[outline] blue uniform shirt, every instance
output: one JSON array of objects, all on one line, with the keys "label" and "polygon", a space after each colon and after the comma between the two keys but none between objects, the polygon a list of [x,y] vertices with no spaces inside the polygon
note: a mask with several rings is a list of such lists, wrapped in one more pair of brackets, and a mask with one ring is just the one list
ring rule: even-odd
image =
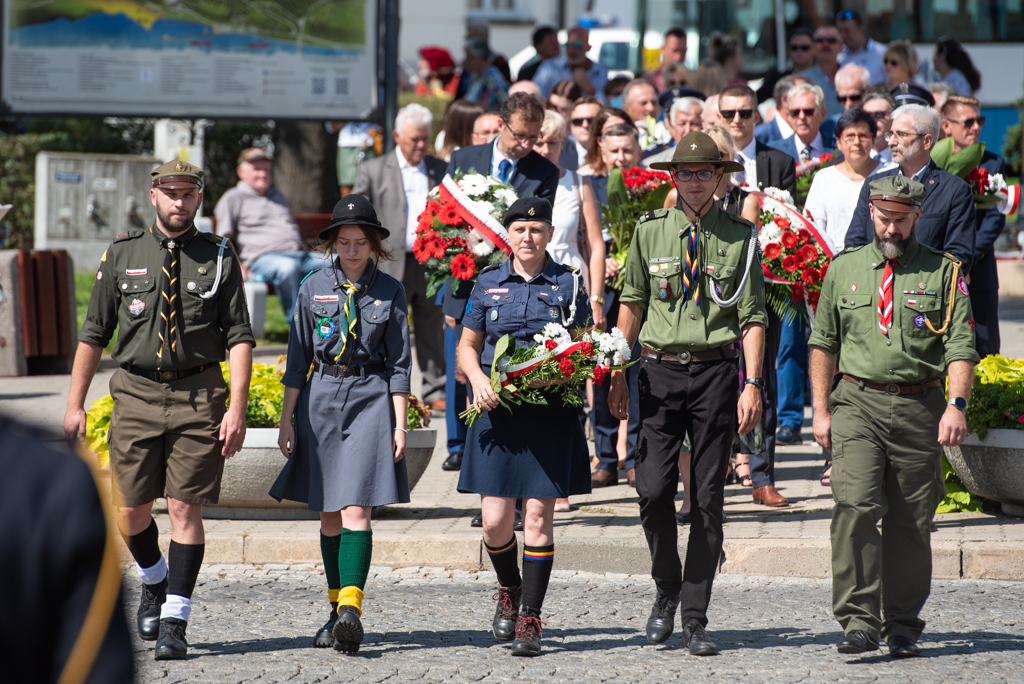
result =
[{"label": "blue uniform shirt", "polygon": [[[511,257],[497,267],[479,274],[461,324],[469,329],[486,332],[486,336],[480,363],[486,367],[493,363],[495,343],[506,333],[516,340],[519,346],[530,346],[535,343],[533,336],[540,333],[546,324],[556,322],[571,330],[588,324],[591,314],[588,297],[580,271],[561,265],[549,256],[541,273],[528,282],[513,270]],[[575,316],[570,320],[570,308],[574,295],[576,304]]]},{"label": "blue uniform shirt", "polygon": [[377,269],[372,261],[356,284],[360,290],[355,294],[358,317],[354,338],[349,339],[343,356],[335,362],[343,332],[343,309],[348,294],[342,286],[344,275],[336,261],[334,267],[313,272],[305,278],[299,288],[289,340],[286,370],[281,381],[285,386],[301,388],[305,385],[307,373],[314,358],[321,364],[341,364],[362,366],[371,363],[384,363],[391,393],[410,393],[411,360],[405,291],[397,280]]}]

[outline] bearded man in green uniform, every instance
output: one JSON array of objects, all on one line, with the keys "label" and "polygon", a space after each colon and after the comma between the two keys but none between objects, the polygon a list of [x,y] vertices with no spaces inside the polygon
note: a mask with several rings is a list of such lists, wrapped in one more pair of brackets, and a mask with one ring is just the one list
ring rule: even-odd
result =
[{"label": "bearded man in green uniform", "polygon": [[[156,221],[148,230],[132,230],[116,237],[101,258],[74,363],[64,428],[67,439],[84,438],[87,421],[83,403],[104,349],[117,329],[118,340],[112,356],[121,365],[109,382],[114,405],[109,436],[111,475],[119,527],[143,583],[137,623],[141,639],[156,642],[157,660],[186,658],[185,632],[193,592],[204,553],[203,504],[217,504],[224,460],[239,451],[245,438],[245,419],[254,340],[245,303],[240,264],[227,239],[197,231],[193,221],[201,203],[203,170],[177,159],[152,171],[151,201],[156,209]],[[172,532],[167,563],[159,549],[157,527],[151,513],[154,499],[166,497]],[[228,392],[219,365],[227,355],[231,382],[230,409],[224,410]]]},{"label": "bearded man in green uniform", "polygon": [[[746,434],[756,426],[762,411],[764,330],[767,324],[763,279],[754,225],[719,210],[712,193],[724,174],[743,170],[739,164],[723,159],[710,136],[697,130],[681,139],[672,160],[651,165],[670,172],[678,189],[680,208],[651,211],[639,220],[627,259],[618,323],[631,347],[638,337],[642,347],[638,384],[641,428],[636,447],[636,485],[640,500],[640,516],[651,552],[657,596],[646,630],[650,643],[662,643],[672,634],[675,611],[680,606],[683,642],[693,655],[713,655],[718,649],[705,632],[712,585],[722,552],[725,479],[734,433]],[[686,434],[692,446],[691,468],[692,512],[684,571],[679,559],[674,504],[678,480],[678,456]],[[629,392],[622,369],[612,373],[609,403],[612,414],[626,420]],[[748,378],[740,395],[736,341],[741,339]],[[641,329],[643,309],[648,315]]]},{"label": "bearded man in green uniform", "polygon": [[[978,358],[967,286],[958,259],[919,243],[914,231],[926,193],[924,185],[898,174],[870,181],[869,194],[875,242],[838,255],[826,274],[810,341],[815,440],[824,448],[833,448],[832,490],[835,502],[831,525],[834,613],[846,636],[837,649],[844,654],[877,650],[880,638],[887,640],[890,655],[899,658],[918,656],[917,641],[926,623],[918,617],[929,595],[932,567],[930,532],[933,515],[946,490],[941,475],[942,446],[961,445],[967,434],[965,411]],[[943,394],[943,376],[948,376],[949,402]],[[839,353],[839,374],[834,373]]]}]

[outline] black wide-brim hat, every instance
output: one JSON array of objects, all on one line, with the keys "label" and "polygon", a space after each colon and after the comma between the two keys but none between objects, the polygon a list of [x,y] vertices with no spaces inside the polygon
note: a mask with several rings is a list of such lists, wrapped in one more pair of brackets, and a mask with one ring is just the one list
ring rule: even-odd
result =
[{"label": "black wide-brim hat", "polygon": [[367,198],[358,194],[349,194],[337,202],[333,211],[331,220],[327,227],[320,231],[318,236],[321,240],[325,240],[330,230],[345,225],[356,225],[372,227],[380,232],[382,239],[387,239],[390,235],[390,231],[381,225],[378,219],[374,208]]}]

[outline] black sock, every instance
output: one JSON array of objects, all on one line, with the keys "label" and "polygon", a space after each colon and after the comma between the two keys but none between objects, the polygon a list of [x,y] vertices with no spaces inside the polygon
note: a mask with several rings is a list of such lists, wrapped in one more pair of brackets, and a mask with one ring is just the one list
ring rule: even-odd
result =
[{"label": "black sock", "polygon": [[519,572],[517,539],[514,533],[511,540],[505,544],[497,547],[491,547],[485,543],[485,547],[498,578],[499,585],[505,587],[519,587],[522,583],[522,578]]},{"label": "black sock", "polygon": [[190,599],[194,590],[205,552],[205,544],[181,544],[172,540],[169,547],[168,560],[168,593]]},{"label": "black sock", "polygon": [[150,525],[141,533],[134,535],[121,535],[132,556],[138,565],[143,568],[150,568],[159,563],[162,557],[158,542],[158,528],[155,520],[151,519]]},{"label": "black sock", "polygon": [[554,545],[542,546],[532,546],[524,545],[522,613],[539,617],[551,574],[553,563]]}]

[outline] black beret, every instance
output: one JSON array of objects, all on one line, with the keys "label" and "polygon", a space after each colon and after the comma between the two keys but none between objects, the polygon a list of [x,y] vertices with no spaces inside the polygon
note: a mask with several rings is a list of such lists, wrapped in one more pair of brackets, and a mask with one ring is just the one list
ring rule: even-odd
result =
[{"label": "black beret", "polygon": [[541,221],[552,225],[552,205],[548,200],[537,197],[525,197],[518,200],[507,210],[503,224],[507,229],[513,221]]},{"label": "black beret", "polygon": [[358,194],[348,194],[336,203],[329,225],[318,234],[321,240],[326,239],[328,231],[336,227],[344,225],[360,225],[375,228],[380,232],[383,239],[387,239],[391,232],[382,226],[378,219],[374,208],[367,198]]},{"label": "black beret", "polygon": [[706,99],[705,94],[701,91],[693,88],[683,87],[675,87],[662,92],[659,97],[659,103],[667,117],[668,112],[675,100],[687,97],[692,97],[702,101]]},{"label": "black beret", "polygon": [[903,82],[891,89],[890,93],[896,102],[897,107],[909,104],[915,104],[930,107],[934,107],[935,101],[931,92],[925,88],[915,83]]}]

